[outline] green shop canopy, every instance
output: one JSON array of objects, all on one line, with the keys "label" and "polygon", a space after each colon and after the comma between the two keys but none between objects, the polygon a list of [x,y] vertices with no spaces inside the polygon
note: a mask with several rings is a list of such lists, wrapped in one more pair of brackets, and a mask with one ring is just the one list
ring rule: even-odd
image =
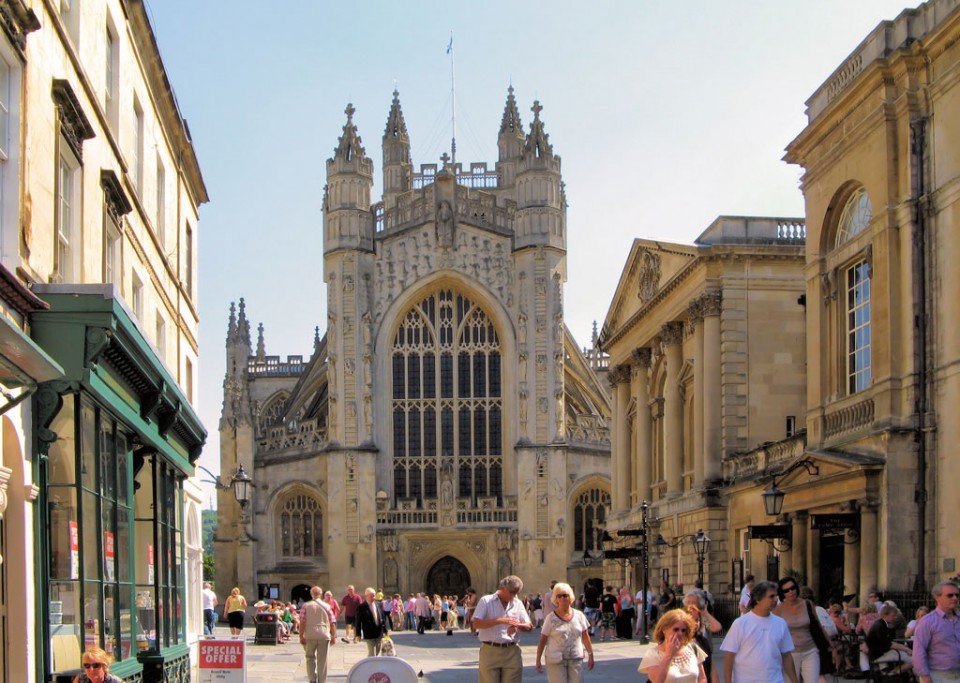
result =
[{"label": "green shop canopy", "polygon": [[50,305],[50,310],[34,312],[31,316],[32,338],[63,368],[65,381],[77,383],[99,400],[138,434],[143,443],[163,454],[187,476],[193,476],[193,464],[199,457],[207,432],[189,403],[124,305],[114,285],[45,284],[34,286],[33,292]]}]

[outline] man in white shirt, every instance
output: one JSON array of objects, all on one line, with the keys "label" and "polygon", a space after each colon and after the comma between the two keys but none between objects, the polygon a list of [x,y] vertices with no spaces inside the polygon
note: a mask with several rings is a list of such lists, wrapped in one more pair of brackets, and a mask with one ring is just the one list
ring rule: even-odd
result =
[{"label": "man in white shirt", "polygon": [[512,575],[501,579],[497,592],[483,597],[479,600],[473,618],[473,625],[478,631],[480,645],[478,683],[520,683],[522,679],[523,664],[519,643],[519,631],[532,631],[533,627],[523,603],[516,597],[523,587],[522,579]]},{"label": "man in white shirt", "polygon": [[755,578],[752,573],[748,573],[745,578],[745,585],[742,587],[739,604],[739,610],[742,615],[750,611],[748,605],[749,604],[751,591],[753,587]]},{"label": "man in white shirt", "polygon": [[204,635],[213,636],[217,618],[216,607],[219,603],[216,593],[212,589],[211,582],[203,582],[202,600],[204,615],[204,620],[203,625],[204,631]]},{"label": "man in white shirt", "polygon": [[784,675],[793,683],[798,683],[791,653],[794,647],[786,621],[771,613],[778,603],[777,584],[767,581],[760,581],[753,586],[750,594],[749,611],[734,621],[720,648],[725,652],[723,680],[728,683],[784,683]]}]

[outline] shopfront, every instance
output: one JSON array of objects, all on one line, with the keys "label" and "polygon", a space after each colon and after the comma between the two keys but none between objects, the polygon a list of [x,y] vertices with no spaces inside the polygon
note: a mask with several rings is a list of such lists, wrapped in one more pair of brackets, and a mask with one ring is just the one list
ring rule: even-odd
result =
[{"label": "shopfront", "polygon": [[94,646],[103,648],[116,659],[111,671],[128,681],[188,680],[190,667],[186,634],[184,516],[183,480],[191,475],[206,433],[185,397],[109,286],[69,287],[44,286],[38,293],[52,308],[32,317],[33,339],[64,367],[65,379],[42,384],[35,399],[36,479],[40,492],[38,522],[38,619],[41,681],[76,671],[83,649]]}]

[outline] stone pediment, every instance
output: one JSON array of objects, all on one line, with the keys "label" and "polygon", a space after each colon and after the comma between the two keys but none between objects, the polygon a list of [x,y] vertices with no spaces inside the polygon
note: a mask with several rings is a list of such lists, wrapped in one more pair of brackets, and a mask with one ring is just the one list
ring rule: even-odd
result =
[{"label": "stone pediment", "polygon": [[627,321],[637,312],[653,303],[664,288],[696,259],[698,251],[696,246],[635,239],[623,271],[603,327],[603,338],[609,339]]}]

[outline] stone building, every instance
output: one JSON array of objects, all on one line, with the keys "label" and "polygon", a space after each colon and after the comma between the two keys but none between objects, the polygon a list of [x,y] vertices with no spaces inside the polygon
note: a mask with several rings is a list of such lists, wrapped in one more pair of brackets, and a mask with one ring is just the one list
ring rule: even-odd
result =
[{"label": "stone building", "polygon": [[127,681],[188,680],[198,627],[200,568],[200,501],[189,481],[206,434],[193,409],[197,362],[196,238],[199,206],[208,199],[189,133],[167,78],[142,0],[37,1],[1,0],[0,7],[0,293],[3,299],[1,381],[9,391],[2,400],[2,467],[0,471],[0,553],[4,558],[0,581],[0,680],[45,681],[78,674],[82,649],[99,645],[116,657],[113,671]]},{"label": "stone building", "polygon": [[[672,542],[703,530],[712,543],[704,569],[704,580],[716,593],[723,591],[729,579],[727,560],[736,556],[737,534],[727,534],[728,512],[723,496],[724,483],[723,460],[731,455],[793,436],[801,426],[805,404],[804,282],[803,268],[805,228],[802,219],[721,216],[690,245],[636,239],[633,244],[600,336],[599,344],[609,355],[611,384],[615,386],[613,402],[612,501],[608,531],[641,527],[643,501],[650,503],[651,543],[658,534]],[[671,582],[692,586],[699,568],[693,546],[683,542],[652,560],[650,568],[660,578],[666,570]],[[636,562],[626,578],[635,587],[643,584]]]},{"label": "stone building", "polygon": [[347,583],[379,586],[389,591],[463,594],[467,586],[489,591],[504,574],[519,573],[532,590],[542,590],[551,579],[585,580],[582,553],[593,550],[609,497],[609,399],[592,363],[582,354],[564,324],[563,287],[566,277],[566,207],[560,167],[535,101],[529,132],[525,134],[511,87],[502,115],[495,168],[472,162],[468,169],[448,158],[413,169],[406,123],[395,91],[382,143],[383,197],[372,204],[373,169],[347,106],[347,121],[327,169],[322,236],[327,303],[326,334],[317,333],[311,358],[267,356],[262,327],[254,350],[246,309],[230,310],[221,436],[221,471],[234,473],[240,465],[254,477],[256,496],[246,511],[226,492],[219,497],[220,521],[216,536],[218,582],[265,596],[294,597],[316,582],[341,592]]},{"label": "stone building", "polygon": [[[640,500],[650,500],[655,533],[678,539],[703,528],[713,541],[706,564],[711,589],[722,592],[749,570],[759,576],[797,575],[825,599],[872,591],[911,591],[957,574],[958,545],[949,528],[960,511],[951,487],[959,468],[953,450],[960,428],[951,418],[960,405],[959,344],[954,333],[960,323],[957,222],[960,211],[960,1],[932,0],[878,25],[807,101],[808,125],[788,147],[785,161],[803,166],[802,189],[806,203],[805,240],[799,223],[758,219],[720,219],[690,248],[636,241],[600,339],[618,383],[614,401],[611,530],[638,526]],[[688,543],[651,562],[689,584],[694,554]],[[782,507],[768,511],[765,504],[776,493]],[[729,256],[709,258],[730,243]],[[659,362],[666,366],[666,381],[658,378]]]},{"label": "stone building", "polygon": [[[952,485],[960,471],[955,451],[960,425],[953,417],[960,408],[960,342],[957,338],[960,242],[957,228],[960,216],[960,1],[932,0],[878,25],[807,101],[807,126],[787,148],[786,162],[801,165],[808,229],[805,277],[808,303],[806,449],[812,456],[822,453],[863,471],[856,487],[850,487],[842,511],[852,516],[859,542],[845,547],[842,572],[846,593],[917,588],[955,574],[959,546],[950,526],[960,513]],[[787,492],[785,512],[801,517],[821,505],[832,483],[823,476],[802,481],[803,493]],[[823,540],[811,534],[806,567],[821,563]]]}]

